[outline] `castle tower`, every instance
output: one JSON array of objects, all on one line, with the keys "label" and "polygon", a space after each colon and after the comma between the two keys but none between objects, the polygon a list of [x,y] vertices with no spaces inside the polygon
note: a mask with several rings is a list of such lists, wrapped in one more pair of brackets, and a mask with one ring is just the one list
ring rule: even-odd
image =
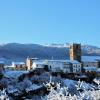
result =
[{"label": "castle tower", "polygon": [[77,43],[70,45],[70,60],[77,60],[77,61],[81,62],[81,44],[75,44]]},{"label": "castle tower", "polygon": [[33,61],[32,58],[27,58],[26,61],[27,70],[31,70],[32,68]]}]

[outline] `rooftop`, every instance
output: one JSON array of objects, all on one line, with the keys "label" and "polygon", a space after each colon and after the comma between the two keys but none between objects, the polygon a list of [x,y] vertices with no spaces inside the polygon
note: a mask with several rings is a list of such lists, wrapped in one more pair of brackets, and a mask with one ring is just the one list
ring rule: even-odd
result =
[{"label": "rooftop", "polygon": [[68,62],[74,64],[78,64],[81,63],[76,60],[65,60]]},{"label": "rooftop", "polygon": [[24,65],[26,63],[22,62],[12,62],[12,64],[20,65]]},{"label": "rooftop", "polygon": [[91,67],[84,67],[85,70],[90,71],[97,71],[98,68],[93,66],[89,66]]}]

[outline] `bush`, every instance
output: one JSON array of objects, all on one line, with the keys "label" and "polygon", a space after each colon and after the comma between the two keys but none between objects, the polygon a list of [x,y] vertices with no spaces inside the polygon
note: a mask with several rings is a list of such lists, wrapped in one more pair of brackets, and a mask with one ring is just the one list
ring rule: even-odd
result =
[{"label": "bush", "polygon": [[4,75],[0,73],[0,79],[2,79]]}]

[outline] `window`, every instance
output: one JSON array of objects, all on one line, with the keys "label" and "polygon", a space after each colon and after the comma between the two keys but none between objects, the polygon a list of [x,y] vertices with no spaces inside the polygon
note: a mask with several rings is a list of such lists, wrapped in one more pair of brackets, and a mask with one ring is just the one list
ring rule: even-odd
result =
[{"label": "window", "polygon": [[51,70],[51,66],[50,64],[50,68]]}]

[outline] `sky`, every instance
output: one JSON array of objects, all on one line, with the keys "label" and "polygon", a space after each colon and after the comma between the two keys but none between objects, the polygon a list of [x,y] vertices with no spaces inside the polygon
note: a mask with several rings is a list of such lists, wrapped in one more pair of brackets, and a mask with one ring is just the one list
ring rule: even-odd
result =
[{"label": "sky", "polygon": [[77,43],[88,44],[98,46],[100,47],[100,0],[0,0],[0,43],[9,43],[13,42],[24,43],[46,44],[56,43],[60,44],[65,43]]}]

